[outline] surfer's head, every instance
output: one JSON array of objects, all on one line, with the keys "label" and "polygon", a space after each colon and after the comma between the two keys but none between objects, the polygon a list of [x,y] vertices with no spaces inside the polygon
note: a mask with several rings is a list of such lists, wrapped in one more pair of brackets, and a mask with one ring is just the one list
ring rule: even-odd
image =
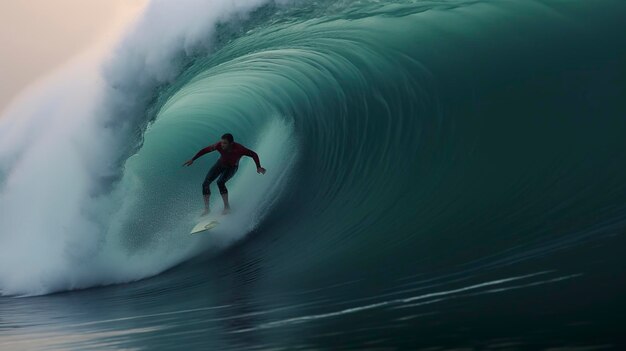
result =
[{"label": "surfer's head", "polygon": [[220,141],[223,148],[228,149],[230,146],[234,141],[232,134],[228,133],[221,135],[221,139]]}]

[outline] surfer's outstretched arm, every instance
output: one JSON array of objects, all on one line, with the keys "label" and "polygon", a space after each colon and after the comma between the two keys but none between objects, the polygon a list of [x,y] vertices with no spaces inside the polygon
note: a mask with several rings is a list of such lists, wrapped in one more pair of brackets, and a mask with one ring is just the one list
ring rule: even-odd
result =
[{"label": "surfer's outstretched arm", "polygon": [[266,172],[265,168],[261,167],[260,161],[257,153],[249,149],[245,148],[244,153],[244,155],[251,157],[254,161],[256,165],[257,169],[257,172],[263,174]]},{"label": "surfer's outstretched arm", "polygon": [[214,151],[219,143],[217,143],[208,146],[202,149],[191,159],[187,161],[182,165],[185,166],[189,166],[193,164],[193,160],[194,161],[198,158],[207,153]]},{"label": "surfer's outstretched arm", "polygon": [[217,144],[217,143],[208,146],[200,150],[192,159],[192,161],[194,161],[198,158],[205,154],[209,153],[215,150],[216,150]]}]

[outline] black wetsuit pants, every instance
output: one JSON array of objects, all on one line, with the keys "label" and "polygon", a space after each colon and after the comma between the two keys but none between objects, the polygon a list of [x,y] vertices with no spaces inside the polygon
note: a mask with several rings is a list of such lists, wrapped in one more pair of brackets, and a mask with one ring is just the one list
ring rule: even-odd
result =
[{"label": "black wetsuit pants", "polygon": [[228,193],[225,183],[237,172],[238,166],[229,167],[223,164],[218,160],[212,167],[208,172],[202,186],[203,194],[206,195],[210,195],[210,185],[215,179],[219,177],[217,183],[219,190],[220,194],[224,194]]}]

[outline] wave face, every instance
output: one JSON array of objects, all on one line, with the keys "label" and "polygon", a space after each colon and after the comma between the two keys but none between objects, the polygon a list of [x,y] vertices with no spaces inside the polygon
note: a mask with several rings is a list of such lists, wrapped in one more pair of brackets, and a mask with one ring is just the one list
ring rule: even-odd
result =
[{"label": "wave face", "polygon": [[[626,11],[623,1],[563,2],[547,1],[397,1],[247,3],[237,8],[224,4],[204,23],[202,8],[218,3],[190,1],[168,30],[155,28],[170,5],[154,2],[107,62],[99,98],[95,98],[91,138],[79,142],[93,147],[76,152],[102,156],[103,165],[78,157],[84,186],[70,209],[54,208],[56,223],[43,206],[34,214],[20,199],[52,195],[76,184],[71,172],[54,154],[43,172],[56,171],[51,184],[28,174],[28,154],[1,158],[2,204],[0,289],[4,295],[38,294],[135,280],[155,275],[202,253],[218,251],[249,234],[255,234],[228,252],[244,260],[235,262],[222,255],[180,266],[173,274],[181,280],[205,277],[208,271],[196,262],[222,261],[223,275],[253,274],[259,294],[289,294],[329,286],[365,281],[358,289],[327,298],[348,306],[290,315],[238,330],[242,332],[296,325],[362,311],[415,306],[418,300],[431,304],[469,291],[471,296],[525,288],[534,297],[538,285],[559,286],[570,294],[585,293],[590,302],[579,311],[623,291],[623,286],[611,285],[609,276],[623,276],[624,269],[615,248],[623,244],[626,225],[626,137],[626,41],[621,17]],[[235,219],[212,236],[183,240],[202,206],[201,183],[215,156],[204,156],[190,168],[180,168],[182,162],[226,132],[232,132],[237,140],[257,151],[268,172],[264,177],[255,174],[252,162],[244,159],[236,177],[229,183]],[[18,274],[11,267],[27,261],[32,251],[42,255]],[[410,292],[435,287],[449,290],[415,298]],[[603,294],[587,291],[587,285],[608,284]],[[44,249],[38,245],[52,237],[61,239]],[[33,188],[19,181],[23,176],[39,185]],[[45,137],[60,136],[49,131],[37,131]],[[155,279],[163,289],[173,282]],[[64,201],[43,201],[50,207]],[[80,240],[88,232],[89,246]],[[9,121],[0,130],[11,132]],[[256,274],[245,271],[253,263]]]}]

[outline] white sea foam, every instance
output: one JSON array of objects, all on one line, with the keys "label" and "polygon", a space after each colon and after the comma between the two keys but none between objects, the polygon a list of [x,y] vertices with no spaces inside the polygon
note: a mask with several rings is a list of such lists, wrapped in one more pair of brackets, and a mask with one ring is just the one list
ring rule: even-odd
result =
[{"label": "white sea foam", "polygon": [[[141,141],[138,131],[143,131],[147,122],[144,111],[155,89],[176,79],[181,69],[178,59],[184,55],[205,51],[210,47],[216,22],[241,18],[267,1],[259,0],[222,1],[192,0],[173,1],[153,0],[145,9],[139,19],[129,26],[114,46],[104,43],[74,60],[24,93],[0,118],[0,292],[4,295],[32,295],[139,279],[156,274],[205,248],[209,244],[192,245],[176,237],[188,224],[183,217],[152,249],[131,254],[118,248],[126,233],[120,232],[126,214],[119,210],[130,205],[127,192],[134,182],[124,179],[123,163]],[[258,220],[260,210],[268,205],[269,193],[278,191],[276,178],[250,179],[254,172],[244,166],[238,179],[233,181],[232,199],[246,203],[216,233],[216,241],[224,246],[248,232]],[[289,125],[272,121],[258,139],[257,152],[262,153],[281,152],[273,149],[289,142]],[[279,156],[265,162],[269,170],[292,161]]]}]

